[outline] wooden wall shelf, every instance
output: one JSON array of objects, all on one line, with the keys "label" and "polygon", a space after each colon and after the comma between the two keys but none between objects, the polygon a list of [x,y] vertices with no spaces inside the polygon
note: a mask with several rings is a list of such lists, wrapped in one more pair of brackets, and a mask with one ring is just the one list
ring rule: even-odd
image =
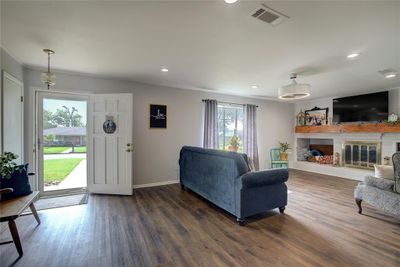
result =
[{"label": "wooden wall shelf", "polygon": [[328,125],[318,126],[295,126],[295,133],[400,133],[400,124],[395,125],[384,123],[372,123],[356,124],[351,123],[351,124]]}]

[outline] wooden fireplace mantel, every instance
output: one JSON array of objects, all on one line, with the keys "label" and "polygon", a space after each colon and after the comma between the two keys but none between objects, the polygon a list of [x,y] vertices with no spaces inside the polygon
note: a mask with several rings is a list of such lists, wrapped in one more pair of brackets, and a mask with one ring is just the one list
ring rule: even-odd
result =
[{"label": "wooden fireplace mantel", "polygon": [[394,124],[396,125],[385,123],[353,123],[349,124],[328,125],[318,126],[295,126],[295,133],[400,133],[400,124]]}]

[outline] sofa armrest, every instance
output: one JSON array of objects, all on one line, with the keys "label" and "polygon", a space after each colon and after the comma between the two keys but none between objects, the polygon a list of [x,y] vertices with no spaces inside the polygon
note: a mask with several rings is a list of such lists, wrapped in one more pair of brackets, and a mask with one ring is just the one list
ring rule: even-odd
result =
[{"label": "sofa armrest", "polygon": [[394,185],[394,180],[379,178],[372,176],[368,175],[364,177],[363,184],[374,187],[384,190],[389,191],[393,191]]},{"label": "sofa armrest", "polygon": [[288,179],[289,175],[287,169],[269,169],[271,170],[266,170],[254,172],[249,172],[241,176],[242,182],[242,189],[257,187],[259,187],[269,185],[285,183]]}]

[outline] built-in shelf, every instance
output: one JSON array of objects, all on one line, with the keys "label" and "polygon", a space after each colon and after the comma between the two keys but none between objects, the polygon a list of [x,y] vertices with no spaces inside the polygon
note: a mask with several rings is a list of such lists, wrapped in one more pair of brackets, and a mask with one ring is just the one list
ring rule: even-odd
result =
[{"label": "built-in shelf", "polygon": [[385,123],[370,123],[356,124],[353,123],[349,124],[328,125],[316,126],[295,126],[295,133],[400,133],[400,124],[394,124],[396,125]]}]

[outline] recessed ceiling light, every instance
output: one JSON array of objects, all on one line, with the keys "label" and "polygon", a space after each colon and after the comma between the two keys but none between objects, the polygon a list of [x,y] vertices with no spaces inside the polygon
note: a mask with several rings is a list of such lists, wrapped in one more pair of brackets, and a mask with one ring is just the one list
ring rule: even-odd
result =
[{"label": "recessed ceiling light", "polygon": [[347,54],[347,58],[355,58],[359,56],[361,54],[357,53],[353,53],[348,55]]},{"label": "recessed ceiling light", "polygon": [[232,4],[238,1],[239,0],[223,0],[226,2],[224,3]]},{"label": "recessed ceiling light", "polygon": [[251,88],[254,89],[258,89],[259,86],[257,85],[251,85]]},{"label": "recessed ceiling light", "polygon": [[386,73],[385,78],[391,79],[389,78],[395,78],[397,75],[393,73],[389,73],[391,74],[387,74]]},{"label": "recessed ceiling light", "polygon": [[167,72],[170,71],[166,68],[162,68],[161,71],[163,72]]}]

